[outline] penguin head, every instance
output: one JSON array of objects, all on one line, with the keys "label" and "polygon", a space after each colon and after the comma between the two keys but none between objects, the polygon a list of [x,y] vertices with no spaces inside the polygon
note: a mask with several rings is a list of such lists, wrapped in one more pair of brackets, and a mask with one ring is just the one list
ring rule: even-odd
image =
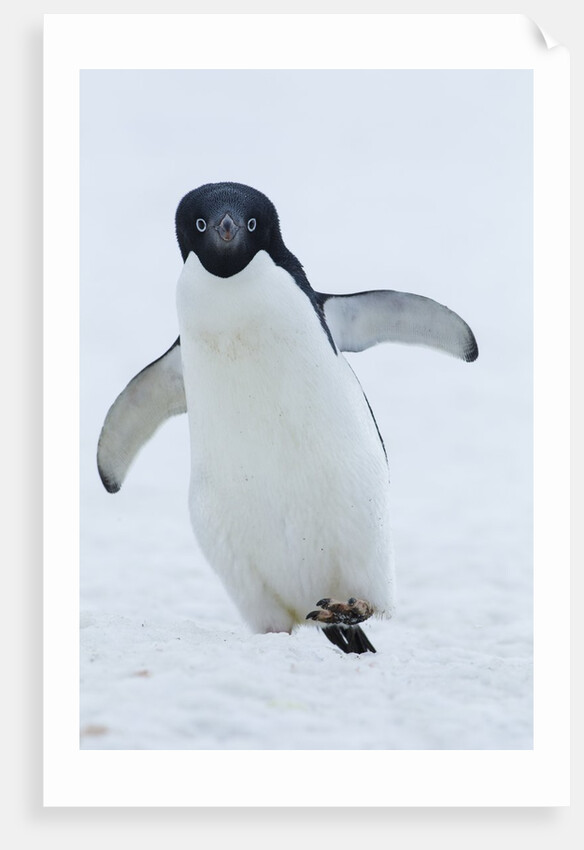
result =
[{"label": "penguin head", "polygon": [[244,184],[227,182],[204,185],[186,194],[178,204],[175,221],[177,238],[184,262],[190,252],[194,252],[206,270],[219,277],[226,278],[241,272],[261,249],[273,256],[284,249],[276,208],[264,194]]}]

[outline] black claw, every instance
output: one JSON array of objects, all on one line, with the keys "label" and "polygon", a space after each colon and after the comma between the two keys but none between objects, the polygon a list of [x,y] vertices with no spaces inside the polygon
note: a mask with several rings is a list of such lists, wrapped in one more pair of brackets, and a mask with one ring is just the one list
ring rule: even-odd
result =
[{"label": "black claw", "polygon": [[306,619],[310,619],[315,620],[318,618],[320,612],[315,610],[310,612],[306,615]]},{"label": "black claw", "polygon": [[325,637],[332,643],[346,653],[354,653],[361,654],[369,651],[375,653],[377,652],[363,631],[359,626],[353,626],[345,628],[335,625],[322,628]]},{"label": "black claw", "polygon": [[330,598],[323,598],[316,603],[317,606],[321,608],[325,608],[330,604],[331,600]]},{"label": "black claw", "polygon": [[360,627],[356,626],[349,629],[348,640],[349,652],[361,653],[368,652],[376,653],[376,650],[367,637],[364,631]]},{"label": "black claw", "polygon": [[347,639],[343,629],[338,626],[335,625],[329,626],[322,629],[324,635],[329,641],[346,653],[349,652]]}]

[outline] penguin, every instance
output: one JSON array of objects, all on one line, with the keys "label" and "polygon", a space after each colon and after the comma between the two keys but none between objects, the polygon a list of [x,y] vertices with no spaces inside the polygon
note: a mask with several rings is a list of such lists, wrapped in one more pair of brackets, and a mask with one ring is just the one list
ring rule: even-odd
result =
[{"label": "penguin", "polygon": [[319,626],[329,641],[345,653],[376,652],[361,624],[371,617],[388,618],[394,613],[394,569],[390,523],[390,485],[387,452],[371,407],[343,352],[358,352],[385,341],[428,346],[471,363],[479,352],[473,331],[459,315],[429,298],[389,289],[341,295],[314,291],[300,262],[284,244],[277,209],[264,193],[237,182],[208,183],[184,195],[175,213],[176,235],[183,262],[176,291],[179,337],[163,355],[139,372],[119,395],[107,413],[98,442],[97,461],[100,478],[109,493],[117,493],[136,454],[168,417],[188,413],[191,458],[189,505],[191,524],[201,549],[249,626],[257,633],[291,632],[303,624]]}]

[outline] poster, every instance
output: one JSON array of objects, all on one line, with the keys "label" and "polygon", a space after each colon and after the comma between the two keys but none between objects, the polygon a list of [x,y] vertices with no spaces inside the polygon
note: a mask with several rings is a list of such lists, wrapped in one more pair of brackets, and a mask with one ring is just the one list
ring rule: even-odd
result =
[{"label": "poster", "polygon": [[[520,16],[50,16],[46,20],[45,233],[46,435],[65,450],[46,453],[45,544],[46,595],[45,794],[46,805],[374,805],[550,805],[567,800],[567,537],[562,499],[566,478],[567,376],[560,366],[567,339],[567,54]],[[349,358],[370,400],[388,448],[399,601],[393,620],[370,626],[380,651],[373,656],[343,657],[306,628],[292,635],[251,635],[193,542],[187,511],[189,460],[185,417],[168,424],[137,458],[122,492],[113,497],[102,491],[95,467],[95,444],[106,409],[131,376],[166,350],[176,336],[175,287],[182,266],[173,231],[174,208],[184,193],[203,183],[225,179],[253,184],[276,202],[286,243],[299,256],[315,290],[345,292],[387,287],[426,295],[460,312],[478,337],[479,360],[468,365],[417,349],[382,346]],[[322,763],[331,776],[351,768],[361,780],[341,788],[323,778]]]}]

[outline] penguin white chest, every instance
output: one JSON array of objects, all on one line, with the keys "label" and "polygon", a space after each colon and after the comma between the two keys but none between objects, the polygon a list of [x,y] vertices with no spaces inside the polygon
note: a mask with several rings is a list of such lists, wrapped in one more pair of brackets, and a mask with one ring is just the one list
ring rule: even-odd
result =
[{"label": "penguin white chest", "polygon": [[193,252],[188,256],[178,283],[177,302],[191,445],[190,513],[194,529],[204,554],[221,577],[243,616],[258,630],[288,630],[301,621],[321,596],[360,596],[369,600],[380,614],[389,614],[392,606],[388,504],[388,470],[382,445],[362,389],[344,358],[335,351],[310,300],[285,270],[275,265],[267,253],[260,251],[242,272],[225,279],[208,273]]}]

